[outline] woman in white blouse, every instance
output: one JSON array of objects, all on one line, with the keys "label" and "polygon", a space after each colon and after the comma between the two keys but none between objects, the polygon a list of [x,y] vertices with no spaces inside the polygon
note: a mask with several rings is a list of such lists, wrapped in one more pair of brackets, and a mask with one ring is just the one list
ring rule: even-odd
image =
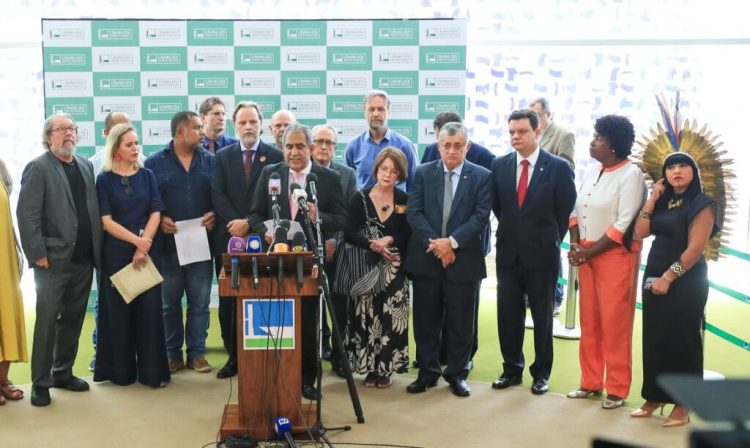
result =
[{"label": "woman in white blouse", "polygon": [[641,248],[641,241],[633,241],[633,223],[645,200],[646,188],[641,170],[628,160],[635,137],[633,125],[625,116],[607,115],[596,120],[594,137],[590,145],[590,155],[600,163],[592,167],[584,177],[570,221],[571,247],[568,256],[570,263],[579,268],[581,336],[579,354],[582,376],[579,388],[567,394],[568,398],[585,398],[591,395],[600,395],[605,388],[608,394],[601,404],[604,409],[614,409],[622,406],[629,393],[632,376],[632,336]]}]

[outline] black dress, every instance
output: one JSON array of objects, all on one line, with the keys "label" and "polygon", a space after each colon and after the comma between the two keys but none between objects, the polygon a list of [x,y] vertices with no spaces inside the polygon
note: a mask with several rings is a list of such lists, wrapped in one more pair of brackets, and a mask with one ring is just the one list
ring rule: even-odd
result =
[{"label": "black dress", "polygon": [[[102,255],[102,266],[99,284],[99,312],[98,316],[96,357],[94,381],[109,381],[121,385],[133,384],[136,380],[143,384],[155,387],[164,386],[170,379],[170,375],[166,351],[161,298],[161,284],[151,288],[127,304],[109,280],[110,276],[132,262],[135,249],[133,245],[105,233]],[[97,190],[101,216],[111,215],[112,219],[135,234],[144,229],[151,213],[164,210],[153,171],[142,168],[128,178],[129,189],[123,183],[123,177],[110,171],[101,173],[97,179]]]},{"label": "black dress", "polygon": [[[642,397],[649,401],[661,403],[675,403],[675,399],[656,383],[656,378],[663,373],[692,374],[703,377],[703,349],[701,331],[704,313],[708,295],[708,282],[706,260],[702,257],[681,277],[672,282],[667,293],[663,295],[653,294],[650,289],[643,291],[643,376]],[[699,194],[689,201],[679,195],[674,195],[665,204],[673,203],[671,209],[667,206],[655,209],[651,223],[651,231],[655,236],[649,254],[644,278],[661,276],[687,247],[688,227],[697,214],[713,202],[703,194]]]},{"label": "black dress", "polygon": [[[360,374],[373,372],[381,376],[389,376],[393,373],[403,373],[407,371],[409,362],[408,345],[409,293],[408,282],[402,268],[403,258],[400,263],[381,263],[381,268],[386,270],[386,277],[390,282],[381,293],[350,297],[353,302],[349,309],[348,323],[344,341],[352,370]],[[356,232],[366,224],[366,213],[372,219],[380,223],[383,236],[393,236],[396,250],[402,258],[405,253],[410,231],[406,218],[407,194],[394,187],[394,211],[383,223],[379,220],[375,207],[369,196],[371,188],[363,190],[364,200],[359,192],[355,193],[349,201],[349,224],[345,231],[345,240],[350,244],[369,249],[369,241]]]}]

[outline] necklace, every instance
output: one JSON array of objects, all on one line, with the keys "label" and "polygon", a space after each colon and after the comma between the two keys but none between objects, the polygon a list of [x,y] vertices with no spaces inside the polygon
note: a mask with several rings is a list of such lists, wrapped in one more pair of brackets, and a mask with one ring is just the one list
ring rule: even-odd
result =
[{"label": "necklace", "polygon": [[669,200],[667,205],[669,210],[680,207],[683,202],[683,198],[678,198],[680,199],[671,199]]},{"label": "necklace", "polygon": [[385,212],[390,208],[390,204],[386,204],[381,207],[381,211]]}]

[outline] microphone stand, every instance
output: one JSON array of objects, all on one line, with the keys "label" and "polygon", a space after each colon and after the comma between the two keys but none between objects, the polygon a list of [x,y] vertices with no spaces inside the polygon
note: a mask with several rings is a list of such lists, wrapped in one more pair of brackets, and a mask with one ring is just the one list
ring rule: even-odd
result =
[{"label": "microphone stand", "polygon": [[[321,410],[322,356],[321,336],[322,332],[322,305],[326,305],[332,321],[332,334],[334,342],[338,348],[341,364],[344,367],[347,385],[357,421],[360,425],[365,422],[360,401],[352,375],[351,369],[345,353],[340,331],[330,297],[330,293],[328,279],[324,269],[325,262],[324,253],[324,241],[322,236],[320,216],[317,197],[313,196],[316,213],[316,220],[312,223],[308,214],[304,214],[305,225],[308,236],[308,241],[315,242],[315,251],[313,252],[314,262],[320,266],[318,279],[319,301],[318,314],[316,318],[317,375],[316,384],[318,392],[317,397],[316,422],[310,430],[311,434],[324,440],[328,446],[334,447],[326,435],[328,430],[341,431],[351,431],[351,426],[347,425],[342,427],[326,428],[321,419]],[[315,235],[318,239],[310,239],[313,235],[313,223],[315,228]]]}]

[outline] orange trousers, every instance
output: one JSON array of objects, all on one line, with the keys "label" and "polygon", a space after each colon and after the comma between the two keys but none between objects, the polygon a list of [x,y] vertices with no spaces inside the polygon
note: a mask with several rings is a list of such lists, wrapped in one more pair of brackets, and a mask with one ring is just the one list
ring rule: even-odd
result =
[{"label": "orange trousers", "polygon": [[[641,247],[641,241],[633,241],[630,252],[620,245],[601,254],[579,266],[580,309],[581,336],[579,350],[579,357],[582,374],[580,387],[591,390],[607,389],[607,393],[625,399],[629,394],[632,378],[632,338]],[[582,241],[581,245],[586,248],[593,246],[593,242]]]}]

